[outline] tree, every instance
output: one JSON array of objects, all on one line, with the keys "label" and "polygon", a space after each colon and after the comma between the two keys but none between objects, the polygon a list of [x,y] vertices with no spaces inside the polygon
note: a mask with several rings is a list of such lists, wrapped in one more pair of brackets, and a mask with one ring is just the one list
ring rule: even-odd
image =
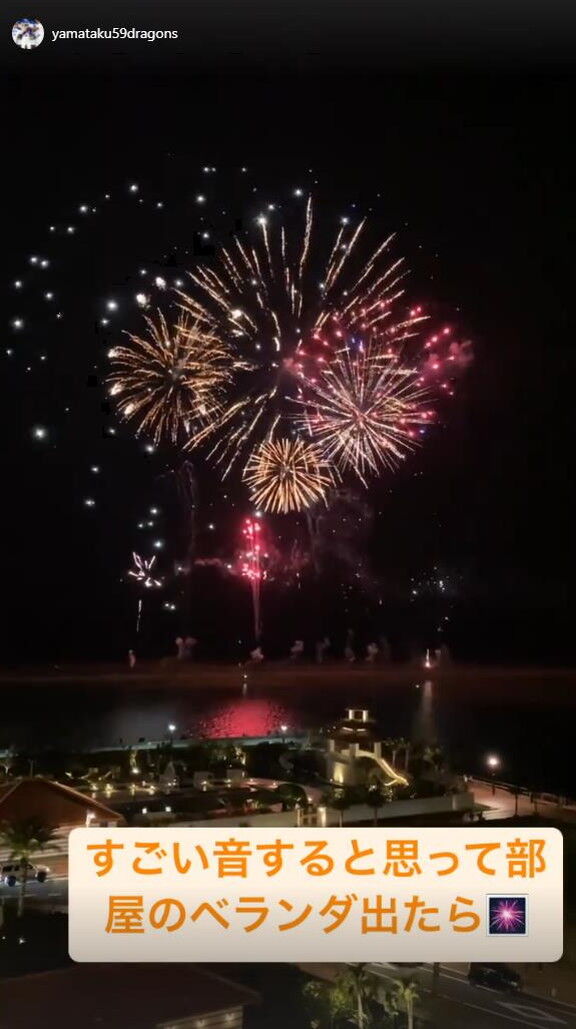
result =
[{"label": "tree", "polygon": [[348,999],[348,1020],[359,1029],[363,1029],[370,1024],[371,1018],[369,1006],[376,994],[376,985],[374,977],[368,970],[366,963],[358,963],[347,966],[340,974],[337,981],[339,987]]},{"label": "tree", "polygon": [[338,812],[339,816],[339,826],[343,827],[343,813],[351,806],[352,800],[348,789],[335,787],[328,791],[322,798],[323,802],[329,807]]},{"label": "tree", "polygon": [[429,763],[435,770],[440,771],[445,763],[445,757],[443,749],[436,745],[427,747],[426,758]]},{"label": "tree", "polygon": [[378,784],[369,787],[366,792],[366,804],[374,810],[374,825],[378,826],[378,812],[383,806],[391,800],[391,789],[385,788]]},{"label": "tree", "polygon": [[402,744],[402,740],[394,738],[387,738],[384,742],[384,746],[391,756],[391,764],[395,769],[398,749]]},{"label": "tree", "polygon": [[314,1025],[325,1025],[334,1026],[335,1022],[344,1021],[360,1029],[367,1029],[371,1022],[370,1002],[376,998],[377,992],[376,979],[368,972],[366,964],[356,964],[345,967],[332,982],[320,982],[313,980],[306,984],[303,991],[306,998],[312,1002],[315,1016]]},{"label": "tree", "polygon": [[336,982],[328,982],[311,979],[303,986],[303,994],[311,1010],[313,1017],[311,1025],[315,1027],[326,1025],[333,1027],[337,1019],[344,1016],[346,1009],[346,999]]},{"label": "tree", "polygon": [[305,808],[308,804],[307,794],[304,788],[296,783],[286,782],[280,784],[275,791],[278,799],[282,800],[283,805],[286,810],[290,810],[294,808],[298,805]]},{"label": "tree", "polygon": [[394,984],[393,996],[398,1008],[405,1011],[407,1016],[407,1029],[414,1029],[414,1008],[415,1002],[419,999],[418,986],[416,982],[412,980],[406,982],[402,980],[396,980]]},{"label": "tree", "polygon": [[396,763],[400,752],[404,752],[403,766],[405,771],[407,768],[408,760],[408,756],[410,748],[410,743],[403,737],[399,737],[385,742],[389,745],[391,752],[391,763],[393,768],[396,769],[397,767]]},{"label": "tree", "polygon": [[440,963],[435,961],[432,965],[432,994],[437,996],[439,984],[440,978]]},{"label": "tree", "polygon": [[15,763],[16,759],[16,752],[12,746],[5,751],[1,761],[0,760],[0,765],[4,770],[5,777],[8,778],[11,770]]},{"label": "tree", "polygon": [[53,839],[54,831],[35,819],[31,818],[16,822],[3,824],[0,828],[0,841],[10,850],[10,858],[20,864],[21,874],[18,907],[18,917],[22,916],[24,909],[26,890],[28,879],[28,865],[33,854],[44,849],[47,844]]}]

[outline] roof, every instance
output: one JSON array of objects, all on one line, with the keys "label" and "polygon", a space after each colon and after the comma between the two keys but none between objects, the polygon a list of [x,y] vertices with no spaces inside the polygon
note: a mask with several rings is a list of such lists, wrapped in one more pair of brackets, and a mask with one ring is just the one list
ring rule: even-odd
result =
[{"label": "roof", "polygon": [[58,1029],[77,1029],[79,1011],[83,1028],[96,1026],[100,1029],[152,1029],[163,1023],[202,1016],[259,1002],[259,995],[245,987],[192,964],[111,964],[77,964],[65,969],[24,976],[1,981],[0,1029],[47,1029],[47,1012],[57,1014]]},{"label": "roof", "polygon": [[[78,824],[85,821],[85,811],[93,812],[98,818],[113,822],[120,822],[124,820],[121,815],[94,799],[66,785],[39,777],[14,780],[0,788],[0,822],[10,820],[38,817],[48,825],[70,824],[74,818],[62,821],[58,816],[67,811],[72,813],[75,808],[79,808],[77,816]],[[53,813],[55,820],[49,816]]]},{"label": "roof", "polygon": [[367,722],[355,721],[343,719],[329,730],[328,737],[340,741],[355,742],[383,740],[383,733],[372,719]]}]

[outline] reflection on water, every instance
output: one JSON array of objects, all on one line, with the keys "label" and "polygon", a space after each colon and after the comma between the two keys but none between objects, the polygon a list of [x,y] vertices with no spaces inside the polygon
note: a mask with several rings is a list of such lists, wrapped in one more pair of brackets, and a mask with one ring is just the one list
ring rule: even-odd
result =
[{"label": "reflection on water", "polygon": [[208,737],[249,736],[265,736],[278,733],[283,725],[293,730],[304,728],[294,711],[282,705],[266,699],[251,699],[247,696],[234,700],[230,700],[202,717],[197,724],[197,733]]},{"label": "reflection on water", "polygon": [[422,685],[418,684],[419,696],[419,702],[414,715],[412,731],[412,739],[419,742],[432,744],[439,739],[438,728],[436,724],[435,711],[433,700],[434,683],[428,679]]},{"label": "reflection on water", "polygon": [[257,698],[246,695],[234,695],[227,691],[224,697],[215,699],[213,692],[207,695],[164,694],[153,703],[146,703],[146,698],[136,698],[128,705],[122,704],[108,712],[106,720],[106,734],[108,742],[116,742],[120,739],[126,742],[141,738],[160,739],[168,735],[167,725],[172,724],[176,726],[175,737],[184,735],[196,738],[239,737],[244,736],[266,736],[279,733],[281,724],[295,730],[306,728],[300,712],[275,700],[262,697]]}]

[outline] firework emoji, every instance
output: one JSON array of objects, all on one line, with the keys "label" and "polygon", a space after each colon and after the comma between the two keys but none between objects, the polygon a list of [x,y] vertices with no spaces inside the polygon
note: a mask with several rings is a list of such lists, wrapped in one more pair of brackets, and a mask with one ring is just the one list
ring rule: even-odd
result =
[{"label": "firework emoji", "polygon": [[527,896],[514,896],[496,895],[488,897],[488,934],[492,936],[501,935],[527,935]]}]

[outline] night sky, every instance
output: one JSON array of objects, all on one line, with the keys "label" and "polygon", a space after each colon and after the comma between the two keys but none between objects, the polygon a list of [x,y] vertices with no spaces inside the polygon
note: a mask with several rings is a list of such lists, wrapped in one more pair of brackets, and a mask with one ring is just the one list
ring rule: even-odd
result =
[{"label": "night sky", "polygon": [[[449,610],[448,644],[457,656],[470,660],[569,662],[574,609],[572,582],[575,223],[574,85],[571,77],[541,73],[445,75],[417,74],[194,75],[178,70],[170,74],[14,75],[4,81],[4,123],[8,126],[3,197],[4,246],[2,456],[2,579],[5,604],[0,660],[38,663],[75,657],[119,659],[131,645],[135,593],[122,581],[133,550],[142,546],[136,525],[155,504],[164,512],[146,541],[167,540],[159,562],[171,559],[177,528],[166,474],[175,457],[165,452],[149,455],[106,409],[104,356],[112,338],[99,324],[107,297],[133,297],[136,269],[161,265],[176,243],[194,249],[195,214],[191,200],[201,184],[202,165],[215,165],[223,185],[245,164],[265,196],[293,189],[312,167],[318,201],[337,214],[353,201],[366,206],[380,192],[378,212],[385,231],[400,230],[399,248],[413,270],[410,291],[453,312],[462,337],[473,341],[475,355],[438,427],[398,474],[381,478],[362,499],[371,506],[362,550],[371,586],[352,594],[346,613],[312,581],[301,591],[275,589],[270,595],[264,642],[271,653],[285,651],[294,637],[328,631],[338,643],[351,625],[361,640],[385,632],[398,658],[433,641],[437,617]],[[206,657],[245,654],[249,635],[246,588],[204,572],[199,574],[189,627]],[[216,477],[195,460],[199,483],[197,551],[219,557],[230,551],[248,506],[244,492],[233,485],[226,500]],[[170,651],[182,617],[161,607],[172,595],[164,591],[148,621],[145,645],[151,655]],[[160,197],[173,211],[154,224],[151,212],[125,206],[128,183],[136,181],[147,200]],[[412,582],[434,578],[434,568],[450,584],[449,597],[410,602]],[[118,199],[118,217],[81,222],[78,205],[97,201],[107,192]],[[303,529],[271,519],[270,528],[286,547]],[[46,230],[51,223],[78,225],[78,239],[50,238]],[[49,316],[39,298],[42,283],[57,295]],[[49,256],[52,265],[42,273],[28,265],[30,255]],[[14,333],[10,321],[21,314],[25,329]],[[37,425],[48,428],[47,440],[32,438]],[[27,283],[20,293],[12,285],[19,277]]]}]

